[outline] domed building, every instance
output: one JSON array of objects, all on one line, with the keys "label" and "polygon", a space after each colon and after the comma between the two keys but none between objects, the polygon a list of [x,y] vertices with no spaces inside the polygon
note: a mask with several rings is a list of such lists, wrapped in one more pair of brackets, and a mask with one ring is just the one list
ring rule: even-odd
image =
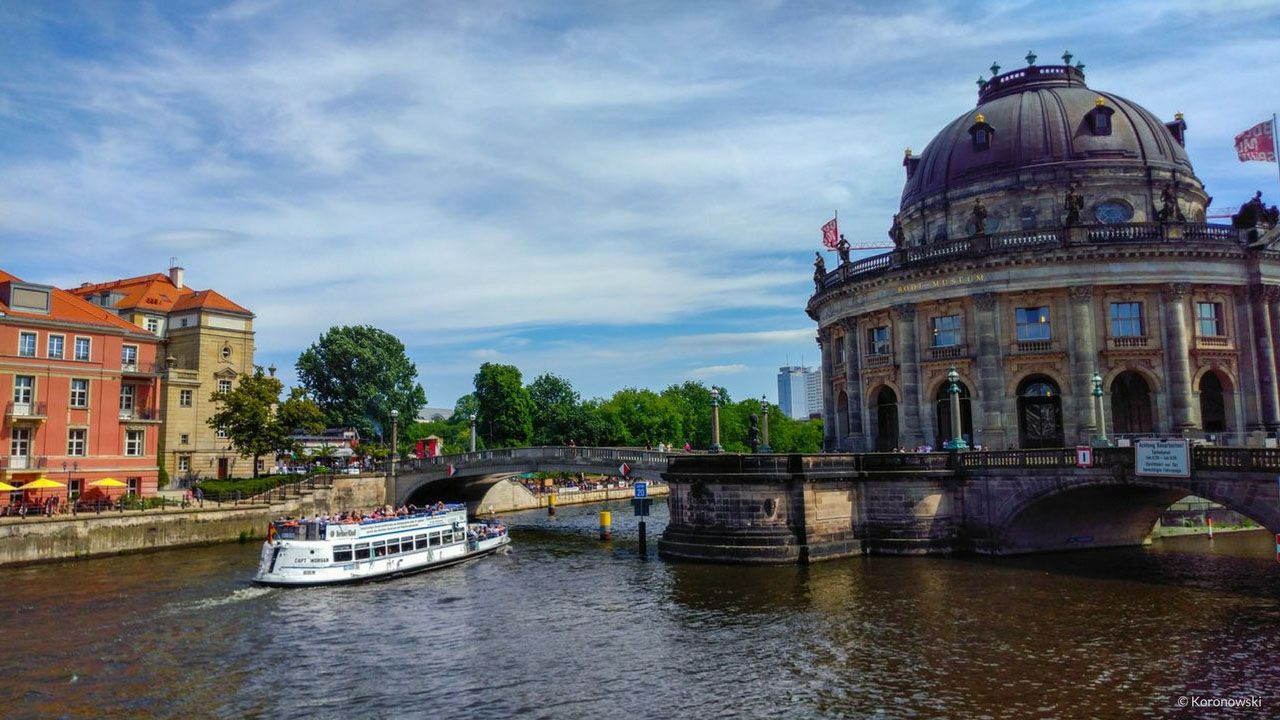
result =
[{"label": "domed building", "polygon": [[1262,444],[1280,428],[1276,333],[1280,331],[1280,233],[1265,220],[1275,215],[1250,211],[1246,228],[1204,223],[1209,199],[1183,147],[1187,126],[1180,113],[1167,123],[1131,100],[1087,87],[1082,65],[1070,65],[1069,53],[1063,65],[1030,65],[980,82],[977,106],[953,120],[919,154],[905,153],[906,185],[890,230],[894,251],[815,270],[815,290],[807,311],[820,326],[827,449],[854,452],[941,445],[952,436],[947,375],[954,367],[961,403],[961,433],[967,442],[992,449],[1054,447],[1147,436],[1203,437],[1224,444]]}]

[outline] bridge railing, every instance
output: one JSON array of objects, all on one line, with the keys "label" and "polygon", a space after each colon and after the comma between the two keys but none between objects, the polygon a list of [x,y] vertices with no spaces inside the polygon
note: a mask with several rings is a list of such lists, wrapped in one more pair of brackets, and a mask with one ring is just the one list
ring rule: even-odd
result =
[{"label": "bridge railing", "polygon": [[[639,467],[651,468],[657,465],[665,466],[669,457],[678,455],[641,449],[557,446],[522,448],[502,448],[431,457],[403,459],[397,462],[399,472],[422,472],[434,470],[441,470],[450,465],[458,469],[470,466],[486,466],[524,463],[529,462],[554,462],[559,461],[572,464],[615,466],[625,463]],[[383,470],[389,470],[389,463],[383,463]]]},{"label": "bridge railing", "polygon": [[1272,448],[1237,448],[1215,447],[1196,447],[1193,454],[1193,466],[1199,470],[1280,470],[1280,449]]}]

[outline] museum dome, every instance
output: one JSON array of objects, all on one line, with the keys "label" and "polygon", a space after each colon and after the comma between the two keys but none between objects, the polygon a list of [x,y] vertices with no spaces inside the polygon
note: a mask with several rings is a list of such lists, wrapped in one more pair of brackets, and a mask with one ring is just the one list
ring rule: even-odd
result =
[{"label": "museum dome", "polygon": [[1061,65],[1031,66],[996,76],[980,84],[978,105],[948,124],[917,157],[908,152],[905,162],[908,178],[902,194],[902,209],[944,194],[959,197],[972,194],[967,190],[1004,177],[1028,179],[1027,170],[1065,171],[1074,178],[1088,176],[1092,167],[1107,172],[1126,165],[1133,169],[1153,169],[1200,186],[1182,143],[1184,124],[1180,118],[1165,124],[1145,108],[1108,92],[1091,89],[1086,85],[1082,66]]}]

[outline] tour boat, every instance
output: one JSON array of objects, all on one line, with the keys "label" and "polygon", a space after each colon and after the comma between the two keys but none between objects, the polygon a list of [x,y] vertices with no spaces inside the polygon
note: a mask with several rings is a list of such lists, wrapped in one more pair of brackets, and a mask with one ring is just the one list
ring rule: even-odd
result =
[{"label": "tour boat", "polygon": [[254,583],[273,586],[300,586],[344,583],[388,578],[447,566],[492,553],[508,545],[509,539],[505,526],[468,523],[465,504],[441,504],[412,514],[353,522],[279,521],[270,524]]}]

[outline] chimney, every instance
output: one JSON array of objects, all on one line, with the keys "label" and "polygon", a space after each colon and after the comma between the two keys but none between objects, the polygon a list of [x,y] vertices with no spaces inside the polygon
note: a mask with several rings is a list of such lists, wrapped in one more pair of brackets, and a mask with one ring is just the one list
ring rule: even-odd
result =
[{"label": "chimney", "polygon": [[170,257],[169,278],[171,282],[176,288],[181,289],[184,287],[184,268],[177,265],[177,257]]}]

